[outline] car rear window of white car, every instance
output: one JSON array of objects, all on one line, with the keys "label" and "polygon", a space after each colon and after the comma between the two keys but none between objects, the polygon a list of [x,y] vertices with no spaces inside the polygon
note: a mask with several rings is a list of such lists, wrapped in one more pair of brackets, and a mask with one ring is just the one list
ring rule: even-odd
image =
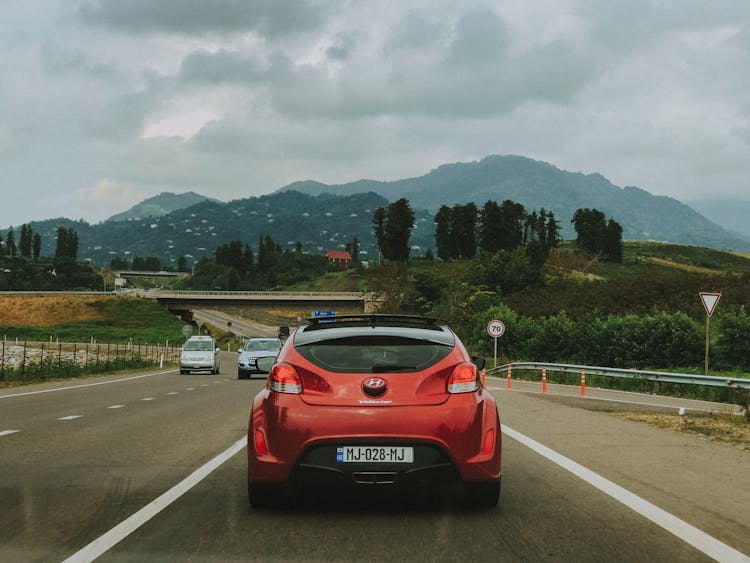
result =
[{"label": "car rear window of white car", "polygon": [[297,351],[306,359],[315,365],[332,372],[349,373],[380,373],[417,372],[428,368],[437,363],[450,353],[454,346],[429,341],[402,337],[386,336],[354,336],[350,337],[318,341],[296,347]]},{"label": "car rear window of white car", "polygon": [[214,345],[212,341],[192,341],[188,340],[183,346],[183,350],[188,351],[214,351]]}]

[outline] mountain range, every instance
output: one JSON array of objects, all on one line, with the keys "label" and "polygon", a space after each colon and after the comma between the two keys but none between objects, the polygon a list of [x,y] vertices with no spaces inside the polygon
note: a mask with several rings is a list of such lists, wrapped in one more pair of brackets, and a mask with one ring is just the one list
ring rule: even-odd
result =
[{"label": "mountain range", "polygon": [[79,235],[79,259],[88,260],[97,265],[108,265],[113,257],[126,258],[157,256],[165,266],[175,265],[180,255],[194,261],[212,254],[216,247],[232,240],[241,240],[256,248],[260,236],[269,236],[284,248],[293,248],[299,240],[304,251],[317,252],[340,248],[357,237],[365,260],[378,255],[372,231],[372,212],[403,196],[409,200],[416,215],[415,229],[410,240],[414,253],[419,254],[434,246],[434,214],[441,205],[474,202],[479,208],[488,200],[500,202],[509,199],[524,205],[528,211],[545,209],[554,213],[565,239],[576,238],[570,220],[577,208],[597,208],[622,225],[624,239],[662,241],[723,249],[750,250],[750,238],[724,229],[686,205],[672,198],[653,195],[639,188],[615,186],[601,175],[562,171],[551,164],[517,156],[488,156],[480,161],[443,165],[420,177],[388,182],[362,180],[337,186],[311,181],[296,182],[267,195],[239,199],[224,203],[193,192],[181,194],[162,193],[98,224],[61,218],[30,223],[32,228],[42,236],[42,255],[54,254],[56,228],[73,228]]}]

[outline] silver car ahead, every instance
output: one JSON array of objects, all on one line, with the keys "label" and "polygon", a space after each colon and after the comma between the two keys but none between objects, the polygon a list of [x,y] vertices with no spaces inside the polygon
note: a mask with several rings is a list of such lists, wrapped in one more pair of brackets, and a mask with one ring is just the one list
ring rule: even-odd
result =
[{"label": "silver car ahead", "polygon": [[281,345],[281,341],[277,338],[251,338],[246,342],[245,346],[238,351],[238,379],[251,378],[253,374],[261,374],[265,375],[267,372],[259,366],[257,360],[260,358],[276,357],[280,351]]}]

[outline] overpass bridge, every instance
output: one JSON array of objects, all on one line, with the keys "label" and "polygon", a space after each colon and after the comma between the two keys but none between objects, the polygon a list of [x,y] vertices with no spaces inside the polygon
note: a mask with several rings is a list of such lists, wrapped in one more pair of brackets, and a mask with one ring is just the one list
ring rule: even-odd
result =
[{"label": "overpass bridge", "polygon": [[118,294],[128,294],[157,300],[161,304],[175,313],[183,313],[197,309],[213,309],[226,311],[259,310],[283,310],[294,314],[290,316],[310,316],[312,312],[318,310],[335,311],[341,314],[352,313],[368,313],[377,311],[378,301],[374,293],[360,292],[267,291],[201,291],[179,290],[122,290]]}]

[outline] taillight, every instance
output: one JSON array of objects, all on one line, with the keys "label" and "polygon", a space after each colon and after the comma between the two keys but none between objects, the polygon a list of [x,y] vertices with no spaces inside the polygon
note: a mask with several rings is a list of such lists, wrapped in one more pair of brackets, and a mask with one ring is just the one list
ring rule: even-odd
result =
[{"label": "taillight", "polygon": [[289,364],[283,363],[279,363],[274,366],[270,374],[270,389],[276,392],[283,393],[298,394],[302,392],[302,382],[295,368]]},{"label": "taillight", "polygon": [[448,380],[447,389],[449,393],[463,393],[476,391],[479,387],[476,365],[469,363],[463,363],[456,366],[453,370]]},{"label": "taillight", "polygon": [[264,435],[260,429],[255,429],[255,449],[258,455],[268,455],[268,450]]}]

